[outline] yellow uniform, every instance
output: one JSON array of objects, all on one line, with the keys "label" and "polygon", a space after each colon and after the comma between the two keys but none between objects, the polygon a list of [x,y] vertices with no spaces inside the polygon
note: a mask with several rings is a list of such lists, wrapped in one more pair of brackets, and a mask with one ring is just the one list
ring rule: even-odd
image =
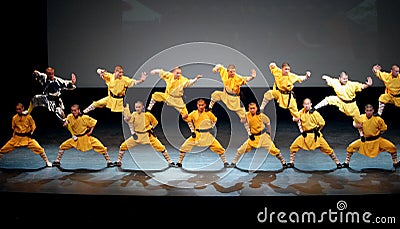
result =
[{"label": "yellow uniform", "polygon": [[228,77],[228,73],[226,68],[221,65],[217,70],[219,73],[222,81],[224,85],[224,91],[214,91],[211,95],[211,99],[215,101],[222,101],[226,105],[228,109],[235,112],[240,118],[240,119],[244,119],[246,113],[245,108],[241,106],[240,93],[240,86],[247,84],[246,78],[235,73],[234,77]]},{"label": "yellow uniform", "polygon": [[265,124],[269,124],[271,119],[263,113],[257,115],[253,115],[249,112],[246,113],[249,124],[251,134],[254,135],[255,140],[250,140],[248,139],[238,148],[237,153],[241,155],[250,151],[254,148],[260,148],[262,147],[269,151],[271,155],[276,156],[280,154],[280,150],[276,147],[271,138],[268,132],[267,133]]},{"label": "yellow uniform", "polygon": [[400,107],[400,77],[398,77],[398,76],[394,78],[391,72],[390,73],[386,72],[381,72],[379,69],[376,74],[377,77],[381,80],[382,80],[386,88],[385,89],[385,93],[379,96],[379,102],[384,103],[384,104],[389,103],[393,104],[398,107]]},{"label": "yellow uniform", "polygon": [[364,113],[360,118],[362,125],[362,127],[366,141],[362,142],[360,138],[352,142],[347,148],[347,152],[352,153],[358,150],[359,153],[368,157],[372,158],[378,156],[379,153],[385,151],[391,154],[396,154],[397,150],[395,145],[391,142],[387,140],[380,136],[381,132],[387,131],[387,126],[383,119],[379,116],[372,116],[368,119]]},{"label": "yellow uniform", "polygon": [[362,83],[357,82],[349,81],[344,85],[341,84],[339,79],[335,79],[330,77],[327,77],[326,81],[328,85],[334,89],[336,96],[328,96],[325,98],[329,105],[333,105],[338,107],[340,111],[347,115],[347,116],[351,116],[356,124],[360,124],[360,112],[356,102],[356,93],[361,92],[363,88]]},{"label": "yellow uniform", "polygon": [[97,120],[87,115],[81,115],[76,118],[71,114],[67,114],[66,120],[70,125],[72,130],[77,137],[77,141],[72,138],[65,141],[60,145],[59,149],[63,151],[73,148],[75,148],[80,151],[84,152],[88,151],[92,149],[97,152],[101,154],[107,154],[107,149],[95,136],[89,136],[85,133],[89,130],[88,129],[93,127],[97,124]]},{"label": "yellow uniform", "polygon": [[100,108],[105,107],[109,108],[113,112],[122,112],[123,110],[123,102],[126,92],[127,88],[131,88],[134,87],[136,80],[132,78],[126,77],[128,76],[123,76],[119,78],[115,78],[113,73],[105,72],[103,78],[108,88],[108,96],[96,101],[91,104],[96,108]]},{"label": "yellow uniform", "polygon": [[275,79],[275,81],[272,89],[264,93],[264,100],[271,101],[269,100],[275,99],[281,108],[288,109],[293,117],[297,118],[299,117],[298,112],[297,104],[293,90],[295,82],[301,83],[304,80],[299,76],[290,72],[288,76],[282,76],[282,69],[278,67],[274,66],[274,67],[270,65],[270,70]]},{"label": "yellow uniform", "polygon": [[150,144],[156,151],[161,152],[165,151],[166,147],[152,134],[152,130],[158,123],[157,119],[149,112],[140,112],[142,113],[132,112],[129,122],[133,125],[135,133],[136,133],[138,138],[135,140],[132,136],[125,140],[120,146],[120,151],[125,151],[140,144]]},{"label": "yellow uniform", "polygon": [[298,136],[290,146],[290,152],[295,153],[302,149],[309,151],[316,150],[314,149],[319,149],[324,153],[328,155],[334,154],[334,150],[330,147],[320,131],[326,123],[323,118],[318,111],[310,112],[303,108],[299,112],[300,117],[304,136],[306,133],[306,138],[302,135]]},{"label": "yellow uniform", "polygon": [[175,79],[173,73],[160,69],[159,76],[166,82],[166,87],[165,92],[156,92],[152,94],[152,99],[158,102],[164,102],[168,105],[174,107],[180,114],[184,115],[189,114],[187,110],[186,105],[183,100],[182,97],[184,93],[184,89],[190,86],[190,80],[183,76],[178,77],[180,78]]},{"label": "yellow uniform", "polygon": [[194,146],[205,147],[209,147],[211,151],[212,151],[220,155],[224,154],[225,150],[219,142],[210,132],[217,120],[216,116],[210,111],[206,112],[205,111],[199,114],[198,109],[190,113],[185,121],[188,122],[192,122],[194,126],[195,130],[196,136],[195,138],[190,137],[184,142],[180,148],[180,151],[185,153],[191,151]]},{"label": "yellow uniform", "polygon": [[40,146],[38,142],[35,139],[31,138],[31,134],[36,128],[35,122],[30,114],[22,115],[15,114],[12,119],[12,123],[13,135],[9,141],[0,149],[0,154],[4,154],[9,153],[17,148],[22,147],[26,147],[32,151],[36,154],[40,154],[44,153],[44,148]]}]

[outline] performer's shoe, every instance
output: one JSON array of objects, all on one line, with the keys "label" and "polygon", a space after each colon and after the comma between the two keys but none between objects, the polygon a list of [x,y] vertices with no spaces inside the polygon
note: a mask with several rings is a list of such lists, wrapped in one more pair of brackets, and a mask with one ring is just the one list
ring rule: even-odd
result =
[{"label": "performer's shoe", "polygon": [[286,164],[287,168],[293,168],[294,167],[294,163],[288,163]]},{"label": "performer's shoe", "polygon": [[337,168],[338,169],[344,168],[343,167],[343,165],[339,163],[336,164]]},{"label": "performer's shoe", "polygon": [[230,168],[230,164],[227,162],[224,163],[224,168]]},{"label": "performer's shoe", "polygon": [[236,163],[231,163],[229,166],[232,168],[236,168]]},{"label": "performer's shoe", "polygon": [[60,162],[58,161],[54,161],[52,164],[52,166],[60,166]]},{"label": "performer's shoe", "polygon": [[343,164],[342,162],[342,168],[349,168],[349,163],[344,162]]},{"label": "performer's shoe", "polygon": [[175,162],[171,162],[170,164],[169,162],[169,167],[177,167],[177,164]]},{"label": "performer's shoe", "polygon": [[288,164],[287,163],[283,163],[282,165],[283,169],[284,169],[288,168]]},{"label": "performer's shoe", "polygon": [[107,162],[107,167],[114,167],[114,163],[110,161],[111,162]]},{"label": "performer's shoe", "polygon": [[398,162],[393,164],[393,167],[396,168],[400,168],[400,161],[398,161]]},{"label": "performer's shoe", "polygon": [[121,167],[122,166],[122,162],[120,161],[116,161],[115,163],[114,161],[114,166]]},{"label": "performer's shoe", "polygon": [[178,167],[182,167],[182,163],[176,163],[177,168]]}]

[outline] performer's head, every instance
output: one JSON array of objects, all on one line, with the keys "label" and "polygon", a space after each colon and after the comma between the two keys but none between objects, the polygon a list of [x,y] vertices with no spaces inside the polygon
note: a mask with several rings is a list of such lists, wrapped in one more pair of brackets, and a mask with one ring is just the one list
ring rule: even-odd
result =
[{"label": "performer's head", "polygon": [[365,104],[365,113],[367,117],[368,118],[372,117],[374,113],[374,108],[371,104],[367,104],[366,106]]},{"label": "performer's head", "polygon": [[227,68],[228,76],[229,77],[233,77],[236,73],[236,69],[235,65],[231,64],[229,64]]},{"label": "performer's head", "polygon": [[248,111],[253,115],[257,114],[258,108],[257,104],[254,102],[250,102],[248,105]]},{"label": "performer's head", "polygon": [[290,66],[288,62],[283,62],[281,66],[282,71],[282,75],[284,76],[288,76],[290,72],[291,67]]},{"label": "performer's head", "polygon": [[205,109],[206,105],[206,101],[204,99],[200,98],[199,100],[198,98],[197,105],[198,111],[203,112]]},{"label": "performer's head", "polygon": [[21,103],[17,103],[16,107],[16,111],[18,115],[22,115],[22,113],[24,110],[24,105]]},{"label": "performer's head", "polygon": [[73,104],[71,107],[71,113],[72,113],[74,117],[78,117],[80,114],[80,108],[78,104]]},{"label": "performer's head", "polygon": [[347,72],[343,71],[342,71],[339,76],[339,80],[342,85],[343,85],[347,84],[348,80],[348,76]]},{"label": "performer's head", "polygon": [[114,76],[117,78],[121,78],[124,74],[124,70],[122,66],[120,65],[116,65],[114,69]]},{"label": "performer's head", "polygon": [[397,77],[399,73],[399,66],[397,65],[393,65],[391,69],[391,72],[393,77]]},{"label": "performer's head", "polygon": [[54,79],[55,75],[54,74],[54,68],[52,67],[47,67],[46,70],[46,72],[45,72],[48,78],[50,79]]},{"label": "performer's head", "polygon": [[174,79],[178,79],[182,74],[182,70],[180,66],[176,66],[178,67],[174,67],[172,71],[173,75],[174,75]]},{"label": "performer's head", "polygon": [[142,101],[136,101],[134,107],[136,112],[140,114],[144,109],[144,105]]},{"label": "performer's head", "polygon": [[303,101],[303,106],[305,110],[309,111],[311,109],[312,105],[311,99],[307,98],[306,97]]}]

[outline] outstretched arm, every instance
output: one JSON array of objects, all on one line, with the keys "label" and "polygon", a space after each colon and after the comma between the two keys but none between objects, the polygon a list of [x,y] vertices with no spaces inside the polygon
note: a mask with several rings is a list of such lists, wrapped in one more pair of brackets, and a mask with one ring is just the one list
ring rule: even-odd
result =
[{"label": "outstretched arm", "polygon": [[189,82],[189,86],[188,84],[189,88],[191,86],[198,81],[198,79],[202,78],[203,76],[199,74],[200,75],[197,75],[194,79],[190,79]]},{"label": "outstretched arm", "polygon": [[365,89],[371,86],[372,86],[373,82],[372,77],[368,76],[367,78],[367,82],[362,85],[362,89]]},{"label": "outstretched arm", "polygon": [[256,77],[256,70],[254,69],[252,69],[251,74],[251,76],[245,78],[246,80],[246,82],[248,82],[252,80]]},{"label": "outstretched arm", "polygon": [[306,74],[301,76],[299,76],[302,82],[310,78],[311,76],[311,72],[310,71],[306,71]]},{"label": "outstretched arm", "polygon": [[160,73],[161,69],[154,69],[150,71],[151,76],[152,75],[156,75],[157,74],[158,75]]},{"label": "outstretched arm", "polygon": [[146,80],[147,76],[147,73],[146,72],[142,72],[141,74],[141,78],[140,79],[135,81],[135,85],[141,84],[142,83]]}]

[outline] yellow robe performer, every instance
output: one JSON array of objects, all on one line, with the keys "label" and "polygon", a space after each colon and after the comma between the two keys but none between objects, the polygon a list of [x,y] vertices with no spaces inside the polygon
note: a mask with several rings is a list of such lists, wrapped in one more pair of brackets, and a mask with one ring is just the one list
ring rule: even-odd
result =
[{"label": "yellow robe performer", "polygon": [[397,65],[393,65],[391,69],[391,72],[383,72],[381,71],[381,67],[379,65],[375,65],[372,70],[377,78],[379,78],[384,83],[385,87],[385,93],[380,95],[379,100],[378,115],[382,115],[384,108],[386,104],[393,104],[397,107],[400,107],[400,87],[399,66]]},{"label": "yellow robe performer", "polygon": [[70,125],[72,130],[77,138],[78,139],[71,138],[67,139],[60,145],[58,155],[56,159],[53,163],[53,165],[59,165],[62,157],[65,151],[74,148],[82,152],[85,152],[93,149],[96,152],[103,155],[107,163],[108,168],[109,167],[113,166],[113,161],[112,163],[108,154],[107,149],[96,137],[92,136],[93,129],[97,123],[97,120],[89,116],[84,114],[80,114],[79,106],[75,104],[71,106],[71,112],[73,113],[67,115],[66,120],[64,126]]},{"label": "yellow robe performer", "polygon": [[192,148],[196,146],[201,147],[209,147],[211,151],[212,151],[218,154],[224,164],[224,168],[229,166],[229,164],[226,160],[225,154],[225,150],[218,140],[214,136],[211,132],[215,125],[217,121],[217,117],[213,113],[209,111],[205,111],[206,102],[202,99],[198,99],[197,104],[198,110],[192,111],[185,120],[186,122],[190,123],[189,126],[192,132],[192,136],[185,140],[185,141],[180,148],[180,155],[177,163],[178,167],[182,167],[182,162],[184,157],[186,153],[192,150]]},{"label": "yellow robe performer", "polygon": [[123,156],[127,150],[141,144],[149,145],[158,152],[161,152],[164,157],[168,163],[170,167],[174,167],[175,163],[171,160],[166,148],[159,140],[154,133],[154,129],[158,124],[158,120],[149,112],[143,112],[144,104],[140,101],[135,102],[135,111],[131,113],[129,109],[129,105],[125,106],[126,111],[124,111],[124,119],[128,124],[130,128],[131,136],[124,141],[120,146],[117,162],[113,163],[117,166],[121,166]]},{"label": "yellow robe performer", "polygon": [[372,105],[368,104],[365,108],[366,114],[361,115],[360,119],[362,124],[362,128],[364,133],[364,136],[352,142],[347,148],[346,159],[343,165],[345,167],[349,167],[350,160],[353,153],[357,151],[361,154],[371,158],[378,156],[378,154],[385,151],[391,154],[392,159],[394,167],[399,167],[399,164],[397,160],[397,148],[393,143],[386,139],[380,136],[387,130],[387,125],[381,117],[373,115],[374,111]]},{"label": "yellow robe performer", "polygon": [[295,155],[300,149],[311,151],[318,149],[325,154],[329,156],[335,163],[338,169],[342,167],[339,160],[338,160],[334,151],[329,145],[325,139],[320,131],[325,125],[325,121],[318,111],[312,110],[311,105],[311,100],[307,98],[303,102],[303,108],[299,112],[303,133],[296,138],[290,147],[290,161],[287,167],[294,167],[294,161]]}]

